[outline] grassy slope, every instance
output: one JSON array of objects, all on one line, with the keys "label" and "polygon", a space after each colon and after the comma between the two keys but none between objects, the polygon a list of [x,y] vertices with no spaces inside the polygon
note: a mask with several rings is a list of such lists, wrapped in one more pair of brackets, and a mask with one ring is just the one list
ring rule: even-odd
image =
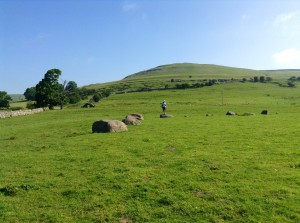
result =
[{"label": "grassy slope", "polygon": [[[300,136],[300,118],[299,114],[300,96],[299,88],[281,88],[271,84],[233,83],[197,89],[162,91],[114,95],[104,100],[94,109],[86,109],[74,108],[61,111],[50,111],[36,115],[0,120],[0,141],[1,145],[0,168],[0,189],[10,187],[17,192],[14,196],[7,196],[0,192],[0,221],[5,222],[299,222],[300,190],[300,157],[298,140]],[[142,126],[130,126],[128,132],[111,134],[91,134],[91,125],[97,119],[122,119],[127,113],[138,112],[145,116]],[[165,98],[168,103],[168,112],[176,116],[171,119],[159,119],[160,103]],[[240,113],[253,112],[255,116],[225,116],[227,109]],[[270,115],[266,116],[258,115],[262,109],[270,109]],[[225,105],[220,106],[222,91]],[[205,116],[208,112],[213,116]]]},{"label": "grassy slope", "polygon": [[[300,70],[289,70],[267,71],[259,71],[255,70],[238,68],[215,65],[201,64],[181,63],[179,64],[173,64],[160,66],[144,71],[139,72],[135,74],[130,75],[123,79],[119,81],[112,82],[100,84],[93,84],[85,87],[90,89],[109,88],[113,88],[118,90],[116,91],[123,92],[129,90],[135,90],[145,88],[165,88],[166,83],[170,87],[175,86],[178,80],[192,84],[203,80],[210,79],[238,79],[240,80],[244,78],[248,80],[256,76],[263,76],[270,77],[279,81],[286,80],[293,76],[300,76]],[[171,81],[172,79],[176,81],[173,84]]]},{"label": "grassy slope", "polygon": [[258,71],[247,69],[236,68],[216,65],[200,64],[182,63],[184,64],[175,64],[159,66],[155,68],[140,72],[129,76],[124,79],[149,78],[188,78],[189,76],[193,76],[197,78],[235,78],[252,77],[261,73]]}]

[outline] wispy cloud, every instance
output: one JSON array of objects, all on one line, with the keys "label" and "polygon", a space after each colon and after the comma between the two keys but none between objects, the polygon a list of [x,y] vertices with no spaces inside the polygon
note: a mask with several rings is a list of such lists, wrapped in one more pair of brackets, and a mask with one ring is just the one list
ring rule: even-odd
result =
[{"label": "wispy cloud", "polygon": [[274,54],[273,57],[274,60],[276,64],[282,67],[287,68],[300,68],[300,50],[298,50],[294,48],[288,48],[290,49],[281,50],[283,51]]},{"label": "wispy cloud", "polygon": [[250,16],[246,14],[243,14],[241,17],[242,21],[245,21],[250,19]]},{"label": "wispy cloud", "polygon": [[288,13],[284,14],[281,14],[276,17],[274,23],[274,25],[278,25],[285,24],[292,20],[294,18],[299,14],[299,11],[295,11],[293,12]]},{"label": "wispy cloud", "polygon": [[122,5],[122,7],[123,11],[127,12],[129,11],[133,11],[138,9],[138,4],[134,2],[124,2]]}]

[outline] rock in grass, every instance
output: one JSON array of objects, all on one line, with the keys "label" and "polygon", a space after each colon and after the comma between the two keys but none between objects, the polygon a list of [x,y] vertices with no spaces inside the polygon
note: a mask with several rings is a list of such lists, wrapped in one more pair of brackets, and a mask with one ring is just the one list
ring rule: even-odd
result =
[{"label": "rock in grass", "polygon": [[129,114],[129,115],[134,117],[139,120],[144,120],[144,119],[143,115],[136,113],[131,113],[133,114]]},{"label": "rock in grass", "polygon": [[126,118],[121,121],[127,125],[140,125],[141,123],[140,119],[141,120],[144,120],[143,116],[139,114],[133,113],[134,114],[130,114],[125,117]]},{"label": "rock in grass", "polygon": [[118,120],[98,120],[100,121],[95,121],[92,126],[92,132],[95,133],[104,133],[117,132],[121,132],[128,131],[126,124]]},{"label": "rock in grass", "polygon": [[160,118],[172,118],[173,116],[174,115],[166,114],[160,114]]},{"label": "rock in grass", "polygon": [[231,116],[237,115],[236,114],[236,113],[232,111],[229,111],[225,114]]},{"label": "rock in grass", "polygon": [[261,114],[266,115],[270,114],[269,113],[269,111],[267,110],[263,110],[261,113]]},{"label": "rock in grass", "polygon": [[95,107],[95,105],[91,103],[87,102],[89,103],[86,103],[80,107],[84,108],[91,108]]}]

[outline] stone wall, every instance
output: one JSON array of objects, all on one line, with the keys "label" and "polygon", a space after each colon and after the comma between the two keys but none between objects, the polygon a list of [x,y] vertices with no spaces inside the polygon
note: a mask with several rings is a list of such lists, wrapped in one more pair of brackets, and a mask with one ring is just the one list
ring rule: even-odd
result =
[{"label": "stone wall", "polygon": [[13,117],[19,116],[28,115],[34,114],[42,112],[46,110],[48,110],[48,108],[36,108],[38,109],[24,110],[11,111],[1,112],[0,110],[0,119],[8,118]]}]

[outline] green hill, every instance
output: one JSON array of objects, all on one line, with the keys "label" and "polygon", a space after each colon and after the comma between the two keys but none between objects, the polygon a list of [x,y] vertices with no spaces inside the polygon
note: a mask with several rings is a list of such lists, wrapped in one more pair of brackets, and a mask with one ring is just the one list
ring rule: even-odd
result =
[{"label": "green hill", "polygon": [[282,81],[294,76],[300,76],[300,70],[255,70],[247,69],[216,65],[185,63],[177,63],[175,64],[163,65],[129,75],[119,81],[100,84],[93,84],[85,87],[88,89],[111,89],[115,92],[123,93],[131,91],[142,91],[152,89],[162,89],[173,88],[180,83],[185,83],[190,85],[199,84],[199,85],[204,84],[209,80],[225,81],[232,80],[240,81],[244,79],[249,81],[255,77],[261,77],[259,76],[269,77],[277,81]]},{"label": "green hill", "polygon": [[123,80],[134,79],[145,78],[149,78],[153,79],[154,78],[190,78],[191,75],[193,79],[194,78],[235,78],[245,78],[261,74],[261,72],[259,71],[247,69],[237,68],[224,66],[204,64],[180,63],[175,64],[165,65],[160,66],[144,71],[142,71],[128,76]]}]

